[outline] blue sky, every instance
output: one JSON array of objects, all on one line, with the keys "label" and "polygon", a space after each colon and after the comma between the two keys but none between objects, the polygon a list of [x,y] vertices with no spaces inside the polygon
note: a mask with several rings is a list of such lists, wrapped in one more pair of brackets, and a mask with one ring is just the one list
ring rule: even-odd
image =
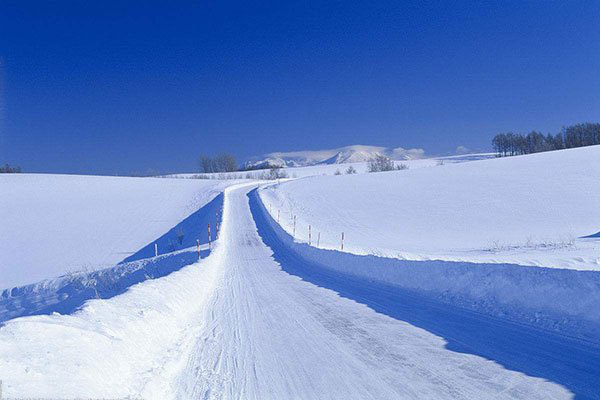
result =
[{"label": "blue sky", "polygon": [[162,172],[195,171],[199,153],[233,152],[239,159],[268,152],[328,148],[354,144],[424,148],[428,154],[452,153],[459,144],[474,150],[489,150],[492,135],[504,131],[526,132],[533,129],[555,133],[565,124],[600,120],[600,1],[402,2],[398,1],[256,2],[49,1],[5,0],[0,3],[0,161],[18,165],[30,172],[53,172],[123,174],[151,169]]}]

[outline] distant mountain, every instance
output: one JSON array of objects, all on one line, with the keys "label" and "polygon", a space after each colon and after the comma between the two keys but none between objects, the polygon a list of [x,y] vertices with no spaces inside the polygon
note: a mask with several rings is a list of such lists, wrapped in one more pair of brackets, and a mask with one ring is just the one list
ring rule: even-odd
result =
[{"label": "distant mountain", "polygon": [[419,149],[389,148],[376,146],[358,145],[353,145],[335,149],[310,151],[284,152],[278,152],[266,154],[260,157],[256,157],[248,161],[244,167],[251,169],[268,168],[272,166],[291,167],[306,166],[322,164],[337,164],[359,162],[367,162],[379,155],[383,155],[395,160],[419,159],[424,157],[424,149]]}]

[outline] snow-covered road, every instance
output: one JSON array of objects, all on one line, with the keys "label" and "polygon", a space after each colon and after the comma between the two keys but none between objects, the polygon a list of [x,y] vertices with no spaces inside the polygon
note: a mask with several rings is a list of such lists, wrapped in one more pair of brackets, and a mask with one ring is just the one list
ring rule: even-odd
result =
[{"label": "snow-covered road", "polygon": [[599,398],[600,350],[588,344],[457,308],[396,288],[322,269],[298,257],[270,233],[264,216],[257,213],[258,196],[247,196],[259,184],[249,183],[225,189],[222,230],[210,256],[159,279],[147,280],[110,299],[88,301],[81,309],[65,315],[42,315],[13,319],[0,326],[0,377],[8,397],[190,399],[532,399]]},{"label": "snow-covered road", "polygon": [[449,350],[442,338],[410,324],[375,311],[371,308],[283,271],[259,235],[249,205],[248,186],[227,190],[220,247],[213,256],[220,257],[219,268],[223,269],[222,279],[205,308],[205,315],[194,346],[190,346],[186,364],[178,374],[173,386],[178,389],[175,398],[313,399],[482,398],[569,398],[569,392],[558,384],[506,369],[497,363],[478,356]]}]

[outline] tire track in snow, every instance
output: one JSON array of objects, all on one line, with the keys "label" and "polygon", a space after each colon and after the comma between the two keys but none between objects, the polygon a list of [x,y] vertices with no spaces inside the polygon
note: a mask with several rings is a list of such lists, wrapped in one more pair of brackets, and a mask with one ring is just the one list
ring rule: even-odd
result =
[{"label": "tire track in snow", "polygon": [[445,348],[445,341],[429,332],[379,313],[364,305],[340,296],[335,292],[312,284],[283,271],[259,236],[249,208],[247,194],[250,189],[246,186],[226,190],[224,216],[219,247],[212,256],[218,256],[224,277],[207,304],[207,311],[194,345],[174,383],[177,388],[176,398],[231,399],[318,399],[473,398],[569,398],[569,392],[559,385],[504,368],[496,363],[474,355],[454,352]]}]

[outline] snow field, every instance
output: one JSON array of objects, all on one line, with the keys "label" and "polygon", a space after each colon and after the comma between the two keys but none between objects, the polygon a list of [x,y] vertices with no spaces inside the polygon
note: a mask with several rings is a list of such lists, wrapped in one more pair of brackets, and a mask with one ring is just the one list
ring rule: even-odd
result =
[{"label": "snow field", "polygon": [[589,147],[522,156],[443,165],[438,167],[348,176],[318,176],[284,182],[261,191],[260,196],[276,218],[279,211],[281,225],[289,233],[293,233],[293,217],[296,216],[296,239],[308,243],[308,224],[314,234],[321,233],[321,248],[339,249],[341,231],[346,235],[345,251],[357,254],[372,254],[405,259],[508,263],[600,271],[600,238],[583,238],[600,231],[600,179],[600,146]]},{"label": "snow field", "polygon": [[[573,232],[580,236],[598,232],[597,206],[600,202],[600,146],[593,147],[519,157],[482,161],[417,170],[338,177],[315,177],[272,185],[258,191],[269,220],[281,240],[301,258],[330,270],[419,292],[457,306],[600,343],[600,242],[597,238],[575,239],[571,246],[499,251],[493,253],[484,249],[493,238],[515,244],[529,235],[558,236]],[[344,252],[340,252],[341,232],[345,234]],[[311,246],[307,245],[309,223],[312,231]],[[296,215],[296,237],[292,238],[294,231],[292,215]],[[315,249],[320,232],[320,249]]]},{"label": "snow field", "polygon": [[31,174],[1,174],[0,179],[0,190],[4,199],[0,211],[0,289],[21,286],[46,279],[84,270],[90,271],[111,267],[156,239],[216,196],[235,181],[194,180]]}]

